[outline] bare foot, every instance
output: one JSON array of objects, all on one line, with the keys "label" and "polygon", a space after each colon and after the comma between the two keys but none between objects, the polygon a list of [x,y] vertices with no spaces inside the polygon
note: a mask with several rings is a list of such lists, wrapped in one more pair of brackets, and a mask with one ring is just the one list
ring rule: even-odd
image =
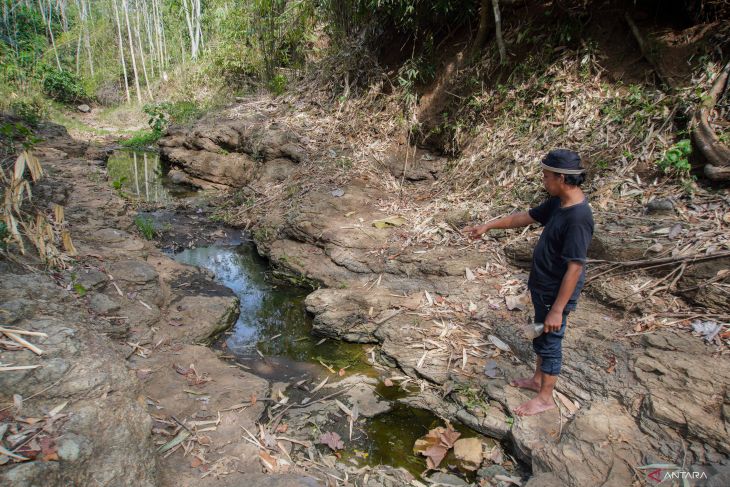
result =
[{"label": "bare foot", "polygon": [[533,376],[528,378],[521,378],[510,381],[511,386],[520,388],[529,389],[534,391],[539,392],[541,384],[535,380]]},{"label": "bare foot", "polygon": [[521,416],[529,416],[536,415],[549,410],[555,408],[555,405],[552,399],[546,402],[537,397],[536,397],[518,406],[514,411],[515,414]]}]

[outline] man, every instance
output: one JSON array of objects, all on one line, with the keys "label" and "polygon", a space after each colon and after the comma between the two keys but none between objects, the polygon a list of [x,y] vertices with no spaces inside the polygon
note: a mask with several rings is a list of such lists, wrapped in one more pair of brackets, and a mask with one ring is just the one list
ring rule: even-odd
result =
[{"label": "man", "polygon": [[537,356],[534,376],[511,381],[510,385],[537,391],[537,396],[517,407],[514,412],[518,415],[527,416],[541,413],[554,407],[552,393],[561,368],[562,358],[562,342],[569,312],[574,310],[585,279],[585,266],[587,251],[592,238],[594,224],[591,209],[585,196],[579,186],[584,181],[584,172],[579,155],[573,151],[558,149],[549,152],[542,162],[544,187],[551,196],[547,201],[527,212],[516,213],[478,226],[467,227],[463,230],[473,239],[492,229],[507,229],[527,226],[533,223],[540,223],[544,228],[533,254],[532,267],[528,282],[535,314],[535,322],[544,324],[544,333],[533,340],[533,348]]}]

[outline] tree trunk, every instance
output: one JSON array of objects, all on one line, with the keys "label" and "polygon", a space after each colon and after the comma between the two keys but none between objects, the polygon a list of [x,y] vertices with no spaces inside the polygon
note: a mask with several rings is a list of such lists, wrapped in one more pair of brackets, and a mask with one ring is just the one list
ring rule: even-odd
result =
[{"label": "tree trunk", "polygon": [[89,25],[92,20],[91,13],[91,8],[90,3],[86,4],[81,0],[81,2],[84,8],[85,16],[85,23],[84,27],[85,35],[85,43],[88,56],[89,63],[90,73],[93,78],[94,75],[94,70],[93,55],[91,46],[90,39]]},{"label": "tree trunk", "polygon": [[140,57],[142,65],[145,82],[146,90],[148,94],[150,101],[153,101],[153,96],[150,88],[145,59],[143,46],[141,40],[140,32],[139,15],[139,9],[137,9],[136,14],[136,34]]},{"label": "tree trunk", "polygon": [[124,57],[123,42],[123,37],[122,39],[120,20],[116,0],[112,0],[117,28],[118,36],[119,47],[121,62],[123,70],[123,74],[127,103],[131,103],[128,80],[127,79],[127,73],[126,62]]},{"label": "tree trunk", "polygon": [[709,99],[695,113],[691,124],[692,128],[691,135],[695,144],[706,160],[705,173],[710,179],[728,179],[727,166],[730,166],[730,148],[721,142],[710,125],[708,118],[711,111],[726,89],[730,80],[730,62],[728,62],[721,73],[717,76],[709,93]]},{"label": "tree trunk", "polygon": [[[47,26],[57,66],[58,70],[62,72],[62,69],[56,46],[55,39],[53,32],[52,25],[52,17],[53,19],[52,6],[50,0],[48,0],[48,7]],[[40,0],[39,1],[39,5],[41,8],[41,12],[43,9]]]},{"label": "tree trunk", "polygon": [[499,0],[491,0],[494,14],[495,26],[495,30],[496,40],[498,47],[500,56],[500,60],[503,65],[505,63],[507,58],[506,49],[502,35],[501,22],[501,16],[499,6]]},{"label": "tree trunk", "polygon": [[132,39],[131,28],[129,20],[128,9],[129,9],[127,0],[122,0],[122,4],[124,11],[129,43],[130,49],[130,55],[132,62],[133,72],[136,91],[136,95],[138,100],[138,103],[142,103],[141,89],[140,88],[139,79],[134,51],[134,44]]},{"label": "tree trunk", "polygon": [[477,35],[472,48],[472,54],[475,54],[482,49],[486,40],[487,34],[489,28],[490,12],[490,0],[481,0],[479,13],[480,15]]}]

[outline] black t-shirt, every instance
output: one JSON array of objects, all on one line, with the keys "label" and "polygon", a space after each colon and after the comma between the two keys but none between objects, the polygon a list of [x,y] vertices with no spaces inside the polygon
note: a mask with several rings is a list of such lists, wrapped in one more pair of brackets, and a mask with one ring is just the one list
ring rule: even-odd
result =
[{"label": "black t-shirt", "polygon": [[[585,264],[587,256],[587,251],[592,239],[594,224],[592,211],[586,198],[581,203],[564,208],[560,208],[560,198],[552,197],[542,204],[529,210],[529,215],[535,220],[545,226],[533,253],[532,267],[528,282],[528,288],[534,291],[554,297],[557,296],[564,275],[567,270],[568,262],[577,261]],[[577,300],[585,280],[585,266],[570,300]]]}]

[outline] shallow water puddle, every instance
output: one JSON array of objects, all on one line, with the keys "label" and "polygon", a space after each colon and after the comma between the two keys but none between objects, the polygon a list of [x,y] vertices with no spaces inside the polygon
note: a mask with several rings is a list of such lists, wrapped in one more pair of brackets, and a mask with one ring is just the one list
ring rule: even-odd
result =
[{"label": "shallow water puddle", "polygon": [[[213,347],[221,349],[249,368],[251,372],[272,381],[291,381],[305,377],[309,378],[322,376],[328,373],[321,363],[326,364],[336,371],[344,368],[346,378],[355,372],[376,377],[378,373],[367,364],[363,346],[329,339],[321,343],[321,337],[311,335],[312,319],[305,310],[304,301],[308,291],[299,287],[273,285],[267,280],[268,262],[260,257],[251,242],[238,245],[215,245],[184,250],[174,255],[174,259],[180,262],[205,268],[213,272],[217,281],[234,291],[240,300],[240,315],[232,330],[217,342]],[[362,426],[360,439],[347,442],[345,450],[341,451],[342,460],[362,465],[376,465],[383,464],[405,468],[417,477],[426,469],[425,458],[414,454],[413,449],[415,441],[436,426],[443,426],[444,422],[429,411],[395,403],[393,409],[367,421]],[[383,400],[394,401],[409,394],[398,387],[384,387],[381,381],[375,391]],[[457,425],[463,437],[476,436],[475,432]],[[447,457],[444,463],[454,464],[453,458]],[[339,379],[336,375],[331,381]]]},{"label": "shallow water puddle", "polygon": [[260,257],[251,243],[245,243],[238,246],[212,246],[189,249],[173,255],[174,259],[180,262],[205,268],[213,272],[217,281],[231,289],[240,298],[240,315],[231,332],[218,342],[216,348],[224,348],[240,362],[251,368],[254,373],[270,380],[289,380],[306,374],[318,376],[325,371],[320,361],[336,370],[345,369],[345,373],[368,370],[363,346],[328,339],[321,343],[321,338],[311,335],[312,320],[305,310],[304,302],[307,292],[303,289],[291,286],[276,286],[267,281],[268,262]]},{"label": "shallow water puddle", "polygon": [[173,183],[167,179],[165,170],[156,152],[119,149],[113,152],[107,162],[108,179],[113,188],[127,193],[144,201],[164,203],[172,201],[176,198],[184,197],[195,193],[190,188]]},{"label": "shallow water puddle", "polygon": [[[398,402],[391,411],[377,416],[370,421],[365,429],[367,437],[362,443],[366,445],[364,451],[345,452],[342,459],[355,458],[360,463],[366,463],[372,465],[385,464],[397,467],[403,467],[418,478],[422,472],[426,470],[426,457],[412,453],[415,441],[427,434],[431,429],[444,425],[444,421],[428,410],[415,408]],[[460,438],[468,438],[478,436],[476,432],[458,423],[451,425],[461,434]],[[458,463],[451,449],[440,466],[454,469],[458,468]]]}]

